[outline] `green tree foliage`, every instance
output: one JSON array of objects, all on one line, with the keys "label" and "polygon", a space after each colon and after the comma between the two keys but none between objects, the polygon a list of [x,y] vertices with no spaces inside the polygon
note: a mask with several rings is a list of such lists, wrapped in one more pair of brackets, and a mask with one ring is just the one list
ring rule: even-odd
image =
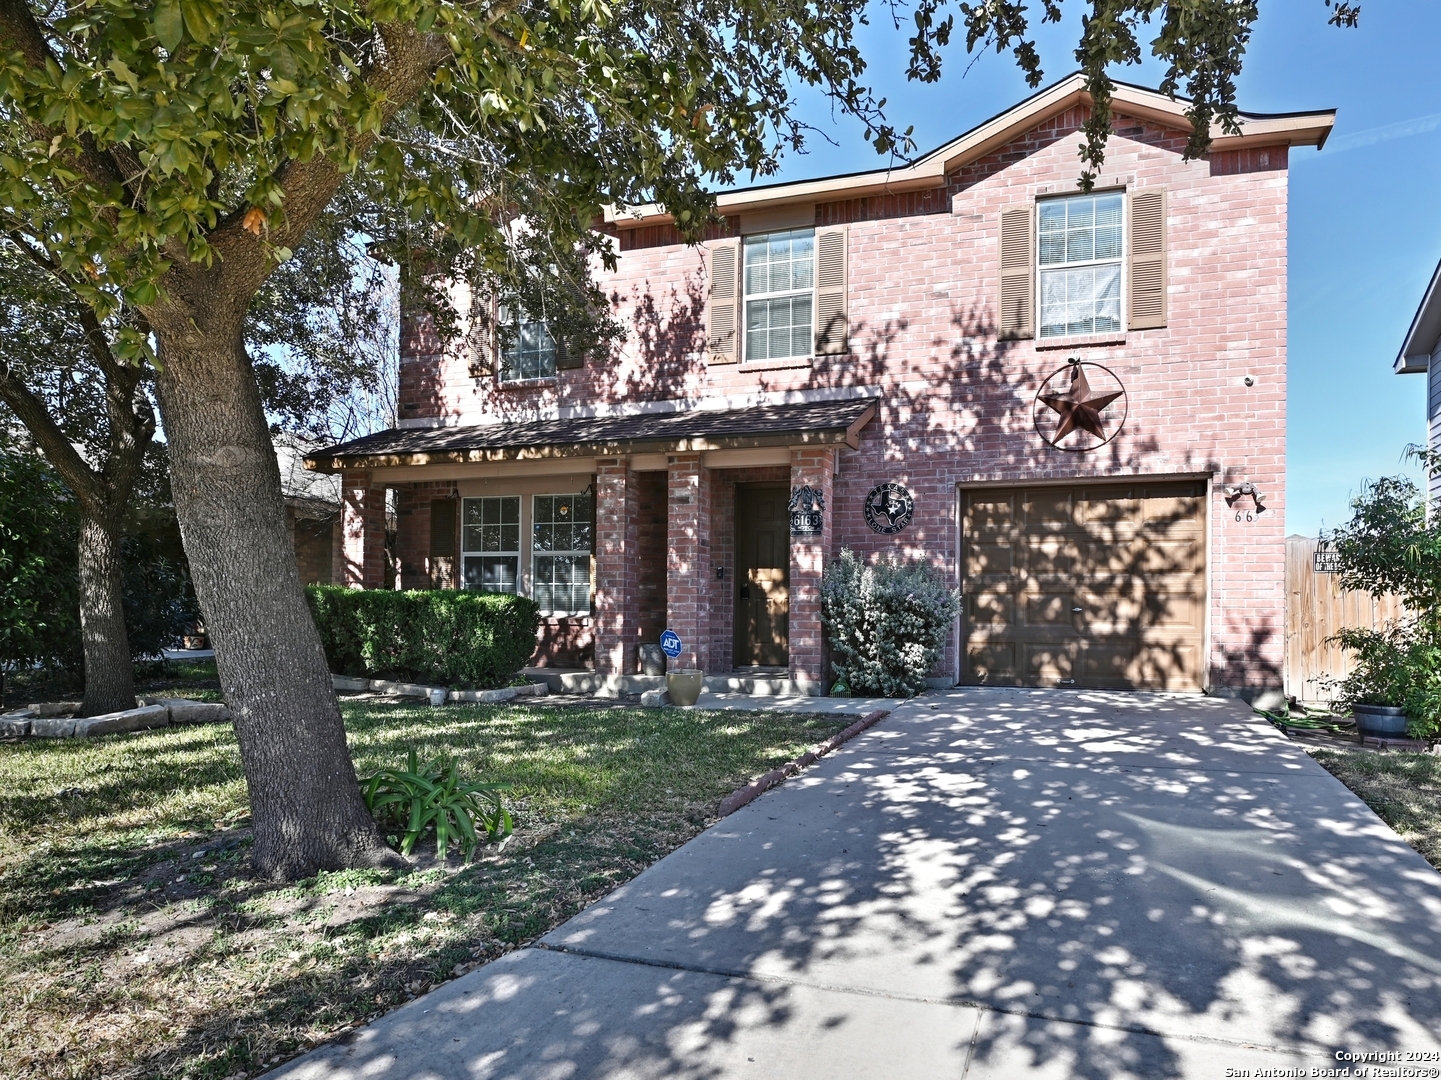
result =
[{"label": "green tree foliage", "polygon": [[927,677],[940,661],[941,652],[959,608],[959,594],[946,588],[940,573],[928,564],[906,562],[891,554],[868,566],[849,549],[843,549],[839,558],[827,564],[821,588],[822,616],[833,658],[832,665],[840,681],[854,694],[907,697],[925,690]]},{"label": "green tree foliage", "polygon": [[33,666],[70,667],[77,661],[79,635],[74,517],[69,494],[38,455],[13,443],[0,432],[0,676]]}]

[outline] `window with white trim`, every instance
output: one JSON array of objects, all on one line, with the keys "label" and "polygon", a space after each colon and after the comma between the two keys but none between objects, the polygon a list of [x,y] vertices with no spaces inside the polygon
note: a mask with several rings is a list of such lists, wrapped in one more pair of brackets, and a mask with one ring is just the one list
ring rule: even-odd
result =
[{"label": "window with white trim", "polygon": [[532,570],[531,595],[543,615],[559,616],[588,615],[591,611],[591,583],[592,521],[591,496],[587,494],[534,496],[532,506]]},{"label": "window with white trim", "polygon": [[516,594],[519,590],[520,527],[520,497],[516,496],[463,498],[462,519],[462,558],[464,588],[477,591]]},{"label": "window with white trim", "polygon": [[744,358],[747,362],[812,356],[814,341],[813,314],[814,293],[815,229],[806,228],[746,237],[743,243],[745,321],[744,326]]},{"label": "window with white trim", "polygon": [[502,304],[498,312],[501,326],[506,328],[508,343],[501,351],[500,379],[503,383],[550,377],[557,375],[557,357],[556,342],[544,322],[532,319],[512,306]]},{"label": "window with white trim", "polygon": [[1122,329],[1122,292],[1124,245],[1124,194],[1117,192],[1040,200],[1038,236],[1040,338],[1115,332]]}]

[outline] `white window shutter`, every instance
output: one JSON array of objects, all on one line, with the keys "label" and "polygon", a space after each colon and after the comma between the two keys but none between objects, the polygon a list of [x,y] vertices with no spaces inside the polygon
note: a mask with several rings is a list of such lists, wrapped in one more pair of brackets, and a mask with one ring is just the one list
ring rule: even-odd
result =
[{"label": "white window shutter", "polygon": [[848,333],[848,235],[847,226],[820,227],[816,230],[815,305],[815,355],[843,355],[849,352]]},{"label": "white window shutter", "polygon": [[1001,216],[1000,239],[1000,291],[997,329],[999,340],[1031,339],[1035,334],[1035,290],[1036,272],[1033,253],[1033,206],[1027,205],[1004,211]]},{"label": "white window shutter", "polygon": [[1164,189],[1152,189],[1131,194],[1128,200],[1129,218],[1128,226],[1129,251],[1127,283],[1128,327],[1134,330],[1166,327],[1168,314],[1167,277],[1166,193]]},{"label": "white window shutter", "polygon": [[709,364],[714,365],[737,363],[739,358],[739,331],[741,300],[739,281],[740,239],[734,238],[715,241],[710,247],[708,319],[708,342]]}]

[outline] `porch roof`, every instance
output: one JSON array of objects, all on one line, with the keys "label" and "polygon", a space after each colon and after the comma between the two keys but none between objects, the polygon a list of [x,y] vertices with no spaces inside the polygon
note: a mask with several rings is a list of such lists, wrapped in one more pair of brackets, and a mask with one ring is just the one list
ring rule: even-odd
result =
[{"label": "porch roof", "polygon": [[860,429],[876,414],[874,398],[796,403],[729,410],[692,409],[688,411],[538,420],[464,427],[392,429],[312,452],[305,459],[306,467],[323,472],[412,465],[456,464],[633,454],[697,452],[751,447],[858,445]]}]

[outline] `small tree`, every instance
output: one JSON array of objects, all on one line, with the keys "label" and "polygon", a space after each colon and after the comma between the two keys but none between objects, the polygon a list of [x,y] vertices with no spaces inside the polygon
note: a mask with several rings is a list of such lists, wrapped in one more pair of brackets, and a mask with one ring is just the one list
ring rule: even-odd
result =
[{"label": "small tree", "polygon": [[941,574],[928,564],[904,561],[890,554],[874,565],[866,565],[850,549],[843,549],[839,559],[828,566],[822,581],[822,615],[834,656],[833,667],[838,677],[852,692],[882,696],[910,696],[925,689],[927,675],[935,668],[952,623],[959,610],[959,593],[947,589]]},{"label": "small tree", "polygon": [[[1406,477],[1386,477],[1367,483],[1351,502],[1353,517],[1327,538],[1336,551],[1342,589],[1399,595],[1408,614],[1403,620],[1382,629],[1346,628],[1333,638],[1356,657],[1354,671],[1334,685],[1336,703],[1346,708],[1359,704],[1384,704],[1404,708],[1412,735],[1423,738],[1441,731],[1441,522],[1428,520],[1424,495],[1415,482]],[[1411,446],[1406,453],[1434,472],[1439,463],[1433,453]]]}]

